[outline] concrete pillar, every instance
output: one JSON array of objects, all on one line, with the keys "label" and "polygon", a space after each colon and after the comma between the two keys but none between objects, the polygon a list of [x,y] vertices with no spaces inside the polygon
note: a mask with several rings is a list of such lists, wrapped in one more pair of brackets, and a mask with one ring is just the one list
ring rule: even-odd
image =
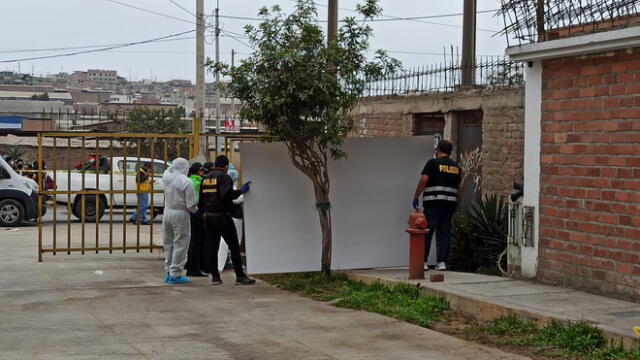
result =
[{"label": "concrete pillar", "polygon": [[532,278],[536,276],[538,259],[539,215],[540,176],[541,128],[541,107],[542,85],[542,65],[540,61],[530,62],[525,72],[525,81],[526,85],[525,94],[524,169],[524,189],[523,206],[530,206],[534,207],[534,236],[533,247],[523,247],[521,253],[522,258],[521,266],[522,276]]},{"label": "concrete pillar", "polygon": [[457,159],[457,151],[458,129],[458,122],[454,112],[448,112],[444,114],[445,118],[445,124],[443,138],[450,141],[454,144],[453,150],[451,156],[452,159]]}]

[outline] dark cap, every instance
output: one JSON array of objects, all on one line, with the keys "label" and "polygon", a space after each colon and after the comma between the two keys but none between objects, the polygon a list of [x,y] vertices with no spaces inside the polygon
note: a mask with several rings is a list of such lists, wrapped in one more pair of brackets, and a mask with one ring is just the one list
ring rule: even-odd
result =
[{"label": "dark cap", "polygon": [[197,174],[203,167],[200,162],[196,162],[192,164],[189,169],[189,175],[193,174]]},{"label": "dark cap", "polygon": [[208,161],[204,163],[203,166],[205,173],[207,173],[211,171],[211,169],[216,165],[212,162],[210,161]]},{"label": "dark cap", "polygon": [[229,159],[224,155],[220,155],[216,157],[215,162],[215,167],[220,168],[222,168],[229,165]]}]

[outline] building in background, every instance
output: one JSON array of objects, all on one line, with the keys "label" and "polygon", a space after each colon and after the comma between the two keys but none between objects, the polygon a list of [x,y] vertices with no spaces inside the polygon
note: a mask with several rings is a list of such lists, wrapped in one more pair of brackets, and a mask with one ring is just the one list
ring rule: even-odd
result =
[{"label": "building in background", "polygon": [[504,31],[513,44],[506,50],[510,58],[526,62],[524,165],[524,225],[521,253],[521,275],[546,282],[640,299],[640,120],[640,25],[640,8],[627,2],[595,0],[584,3],[571,1],[543,2],[542,9],[534,2],[523,0],[502,1],[506,27]]}]

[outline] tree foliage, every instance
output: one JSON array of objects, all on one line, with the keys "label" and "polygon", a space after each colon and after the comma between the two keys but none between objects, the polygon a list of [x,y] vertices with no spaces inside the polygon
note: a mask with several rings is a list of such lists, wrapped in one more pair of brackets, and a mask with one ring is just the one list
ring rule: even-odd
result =
[{"label": "tree foliage", "polygon": [[453,240],[449,264],[453,270],[473,272],[484,270],[497,269],[497,264],[500,259],[503,263],[501,267],[506,268],[506,257],[500,258],[501,254],[507,247],[508,225],[508,206],[504,200],[493,194],[474,202],[470,210],[464,210],[455,217],[453,224]]},{"label": "tree foliage", "polygon": [[[124,130],[130,133],[181,134],[186,132],[180,111],[168,111],[156,110],[145,108],[139,108],[129,112],[124,120]],[[149,157],[162,158],[164,154],[165,139],[153,139],[147,138],[140,141],[140,151],[142,156]],[[169,139],[167,141],[167,157],[173,158],[179,155],[183,157],[188,157],[189,153],[189,144],[185,141]],[[130,139],[126,143],[131,149],[130,155],[137,155],[137,140]],[[154,142],[154,154],[151,154],[151,143]]]},{"label": "tree foliage", "polygon": [[49,96],[47,92],[43,92],[45,93],[39,95],[37,94],[32,95],[31,98],[33,100],[47,101],[49,100]]},{"label": "tree foliage", "polygon": [[319,23],[316,5],[313,0],[298,0],[295,9],[292,14],[286,14],[277,6],[261,9],[259,15],[263,20],[258,26],[245,26],[245,31],[251,44],[256,50],[237,67],[229,67],[211,63],[212,70],[221,71],[232,79],[226,86],[230,94],[242,101],[240,116],[247,121],[259,123],[266,134],[266,141],[281,141],[287,146],[293,165],[310,178],[313,184],[323,237],[321,269],[326,276],[330,273],[331,261],[331,223],[329,198],[330,184],[327,168],[328,157],[339,159],[347,155],[340,149],[344,140],[354,129],[354,121],[351,112],[363,94],[368,81],[376,80],[396,71],[400,66],[398,61],[389,57],[384,51],[378,50],[372,59],[368,59],[369,40],[374,32],[366,22],[382,13],[377,0],[367,0],[357,7],[361,18],[349,17],[342,20],[336,41],[327,43],[324,31]]}]

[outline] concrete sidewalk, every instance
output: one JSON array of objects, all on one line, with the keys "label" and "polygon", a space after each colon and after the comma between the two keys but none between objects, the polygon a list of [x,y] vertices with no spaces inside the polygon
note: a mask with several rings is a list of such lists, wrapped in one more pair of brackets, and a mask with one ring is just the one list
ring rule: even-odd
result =
[{"label": "concrete sidewalk", "polygon": [[[488,320],[509,314],[514,314],[523,318],[539,320],[545,322],[552,319],[577,321],[586,320],[604,331],[606,335],[617,343],[622,341],[627,348],[637,344],[638,338],[632,330],[633,326],[640,325],[640,304],[591,294],[571,289],[538,284],[534,282],[494,276],[446,271],[436,271],[432,270],[425,272],[425,280],[408,280],[408,268],[390,268],[386,269],[356,270],[346,272],[350,278],[368,283],[379,281],[388,284],[396,284],[402,282],[420,284],[426,293],[436,294],[448,298],[453,309],[482,320]],[[445,281],[439,283],[429,282],[429,276],[433,274],[444,274]]]},{"label": "concrete sidewalk", "polygon": [[0,228],[0,347],[0,359],[208,359],[329,360],[336,359],[471,360],[523,360],[527,358],[466,341],[377,314],[341,308],[295,295],[261,282],[253,286],[235,286],[233,273],[223,272],[224,285],[212,286],[208,278],[194,278],[191,285],[171,286],[163,283],[162,257],[160,253],[96,254],[48,255],[43,263],[36,262],[37,228],[22,228],[7,230]]}]

